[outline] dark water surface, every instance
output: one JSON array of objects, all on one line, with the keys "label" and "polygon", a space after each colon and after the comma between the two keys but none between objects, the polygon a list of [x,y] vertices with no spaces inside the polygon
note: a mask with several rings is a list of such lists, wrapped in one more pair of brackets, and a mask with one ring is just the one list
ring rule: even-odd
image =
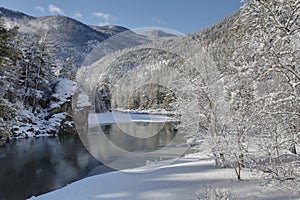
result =
[{"label": "dark water surface", "polygon": [[46,137],[22,139],[12,141],[0,148],[0,200],[13,199],[24,199],[31,196],[41,194],[64,186],[69,183],[84,177],[95,167],[102,164],[90,155],[82,144],[78,136],[76,135],[63,135],[65,136],[51,137]]},{"label": "dark water surface", "polygon": [[[88,176],[113,171],[109,168],[102,164],[89,153],[77,135],[61,135],[63,136],[33,138],[14,140],[8,143],[4,146],[0,148],[0,200],[13,200],[24,199],[42,194],[62,187],[70,183]],[[106,125],[102,127],[104,129],[103,133],[109,140],[125,150],[133,152],[159,148],[167,144],[171,141],[176,133],[171,127],[170,123],[166,123],[163,129],[156,135],[151,137],[146,140],[140,139],[136,139],[133,137],[124,135],[117,125]],[[98,136],[98,141],[99,150],[110,157],[115,155]],[[139,122],[139,126],[133,126],[130,123],[121,125],[131,130],[138,133],[137,127],[143,128],[143,124]],[[159,123],[151,123],[150,128],[156,129]],[[138,160],[142,163],[145,163],[145,160]],[[146,124],[149,128],[149,123]]]}]

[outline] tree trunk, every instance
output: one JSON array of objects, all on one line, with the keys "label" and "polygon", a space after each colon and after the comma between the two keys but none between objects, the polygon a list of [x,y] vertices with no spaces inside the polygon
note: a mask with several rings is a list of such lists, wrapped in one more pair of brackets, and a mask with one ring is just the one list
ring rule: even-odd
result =
[{"label": "tree trunk", "polygon": [[297,154],[297,151],[295,143],[294,145],[293,143],[289,149],[289,151],[293,154]]}]

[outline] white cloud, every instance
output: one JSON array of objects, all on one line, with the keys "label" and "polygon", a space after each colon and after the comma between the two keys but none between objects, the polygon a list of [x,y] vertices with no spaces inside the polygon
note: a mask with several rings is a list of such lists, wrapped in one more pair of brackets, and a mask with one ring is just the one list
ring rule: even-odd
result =
[{"label": "white cloud", "polygon": [[36,6],[35,9],[41,12],[45,12],[45,9],[44,8],[40,6]]},{"label": "white cloud", "polygon": [[109,22],[103,22],[99,23],[99,26],[106,26],[110,24]]},{"label": "white cloud", "polygon": [[113,15],[106,13],[99,12],[95,12],[91,14],[93,15],[93,16],[104,19],[108,21],[112,21],[116,20],[116,17]]},{"label": "white cloud", "polygon": [[75,12],[77,13],[74,13],[74,17],[76,18],[80,18],[84,16],[79,12]]},{"label": "white cloud", "polygon": [[63,15],[64,13],[62,9],[58,7],[51,4],[49,6],[49,12],[52,14],[56,14]]},{"label": "white cloud", "polygon": [[150,18],[156,23],[162,25],[167,25],[167,22],[164,21],[155,17]]}]

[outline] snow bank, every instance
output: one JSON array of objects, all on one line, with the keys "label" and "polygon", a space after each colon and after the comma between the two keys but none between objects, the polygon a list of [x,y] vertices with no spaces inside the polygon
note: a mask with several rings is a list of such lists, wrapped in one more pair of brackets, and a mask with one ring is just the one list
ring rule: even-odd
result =
[{"label": "snow bank", "polygon": [[76,88],[76,84],[72,81],[67,79],[58,79],[55,85],[54,90],[54,94],[51,95],[51,99],[49,107],[45,108],[37,104],[37,113],[32,113],[32,108],[24,108],[18,112],[18,114],[16,118],[18,122],[17,124],[13,126],[14,138],[34,137],[39,136],[47,136],[57,134],[60,130],[62,126],[74,127],[71,121],[65,120],[68,115],[67,110],[68,110],[67,106],[62,107],[67,103],[70,104],[72,96]]},{"label": "snow bank", "polygon": [[71,98],[76,88],[75,83],[76,82],[66,79],[58,79],[58,80],[55,87],[55,93],[51,96],[56,99],[58,100],[55,102],[51,102],[50,107],[51,108],[55,108],[60,106]]},{"label": "snow bank", "polygon": [[[152,199],[167,200],[197,199],[197,193],[203,193],[208,187],[229,189],[234,195],[241,199],[298,199],[286,193],[281,192],[269,186],[262,186],[250,172],[244,172],[245,181],[237,181],[232,169],[221,169],[214,166],[214,161],[203,153],[192,155],[179,159],[173,165],[163,165],[169,161],[162,161],[139,168],[109,173],[86,178],[71,184],[63,188],[47,194],[37,197],[32,197],[31,200],[55,200],[59,199],[72,200],[96,199],[119,200],[150,200]],[[146,173],[150,169],[156,169],[150,173]]]},{"label": "snow bank", "polygon": [[145,114],[149,114],[166,115],[174,115],[177,113],[174,111],[169,111],[162,109],[136,109],[134,110],[130,109],[126,109],[114,108],[114,111],[130,113]]},{"label": "snow bank", "polygon": [[142,122],[146,122],[144,123],[151,122],[155,122],[159,123],[177,121],[175,118],[170,117],[162,115],[149,114],[133,113],[119,112],[113,111],[115,112],[109,112],[94,114],[96,113],[90,114],[89,115],[89,126],[91,127],[96,126],[100,124],[110,124],[123,123]]},{"label": "snow bank", "polygon": [[84,107],[88,107],[92,105],[89,99],[88,95],[81,93],[80,93],[78,97],[78,99],[76,103],[77,103],[76,106],[76,107],[80,108]]}]

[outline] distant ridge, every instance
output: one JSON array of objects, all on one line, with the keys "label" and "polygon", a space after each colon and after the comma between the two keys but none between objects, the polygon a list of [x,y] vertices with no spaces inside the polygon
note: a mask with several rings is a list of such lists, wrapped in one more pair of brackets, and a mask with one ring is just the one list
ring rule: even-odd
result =
[{"label": "distant ridge", "polygon": [[[100,43],[112,36],[125,31],[129,31],[129,29],[121,26],[89,26],[67,16],[53,16],[33,17],[20,12],[11,10],[1,7],[0,10],[0,17],[4,18],[7,26],[11,28],[15,26],[19,27],[19,32],[24,35],[26,35],[33,40],[46,36],[47,41],[53,44],[54,50],[56,53],[57,64],[61,66],[65,63],[68,58],[73,57],[73,64],[80,67],[88,54]],[[137,42],[134,32],[130,32],[133,36],[131,41],[129,36],[126,41],[123,41],[122,48],[135,46],[150,41],[145,38],[141,38],[140,36]],[[100,58],[95,58],[95,61]]]}]

